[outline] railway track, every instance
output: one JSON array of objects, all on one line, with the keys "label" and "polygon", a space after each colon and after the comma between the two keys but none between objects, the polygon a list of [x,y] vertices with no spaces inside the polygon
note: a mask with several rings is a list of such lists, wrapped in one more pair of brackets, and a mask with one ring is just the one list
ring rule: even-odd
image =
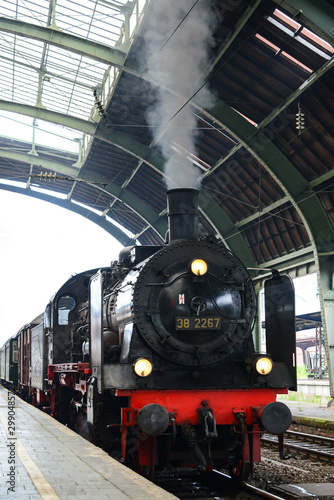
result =
[{"label": "railway track", "polygon": [[298,431],[292,431],[288,430],[284,435],[289,436],[297,440],[299,440],[318,443],[318,444],[322,444],[326,446],[334,448],[334,438],[328,437],[329,436],[324,436],[316,435]]},{"label": "railway track", "polygon": [[[285,433],[284,444],[284,449],[289,452],[293,452],[313,459],[324,461],[328,463],[334,463],[334,440],[333,438],[300,432],[292,431],[288,431]],[[278,438],[274,436],[265,435],[261,438],[261,442],[270,446],[278,446]]]},{"label": "railway track", "polygon": [[210,473],[200,473],[196,474],[192,469],[186,472],[179,472],[175,473],[165,472],[159,473],[155,478],[154,482],[159,486],[182,500],[234,500],[237,498],[242,498],[242,500],[254,500],[262,498],[273,500],[283,500],[282,497],[277,496],[247,483],[243,483],[236,485],[227,474],[214,470]]}]

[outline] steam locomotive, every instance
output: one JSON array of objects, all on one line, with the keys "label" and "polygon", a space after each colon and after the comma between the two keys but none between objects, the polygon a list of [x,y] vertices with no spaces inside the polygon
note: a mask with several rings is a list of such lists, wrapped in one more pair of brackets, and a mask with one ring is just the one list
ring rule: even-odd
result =
[{"label": "steam locomotive", "polygon": [[[243,264],[213,235],[198,238],[198,191],[193,189],[168,190],[168,225],[167,242],[160,246],[132,246],[122,250],[117,261],[105,268],[91,270],[71,277],[58,291],[46,307],[44,315],[21,328],[15,339],[11,339],[13,366],[17,360],[17,381],[13,382],[1,372],[2,382],[16,386],[20,394],[107,450],[113,457],[149,476],[158,468],[195,468],[209,471],[213,466],[229,468],[233,478],[244,480],[252,470],[254,462],[260,461],[260,434],[263,430],[280,436],[289,426],[292,420],[289,408],[276,400],[276,396],[296,387],[294,293],[291,280],[275,271],[265,285],[267,354],[255,353],[252,332],[257,312],[256,298],[251,278]],[[4,346],[1,350],[1,364],[6,363]]]}]

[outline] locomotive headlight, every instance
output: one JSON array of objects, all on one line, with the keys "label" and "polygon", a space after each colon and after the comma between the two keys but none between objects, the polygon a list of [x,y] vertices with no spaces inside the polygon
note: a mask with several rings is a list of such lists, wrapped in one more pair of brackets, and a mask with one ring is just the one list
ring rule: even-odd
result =
[{"label": "locomotive headlight", "polygon": [[152,371],[153,367],[152,363],[148,360],[143,358],[139,358],[134,364],[134,370],[137,375],[141,377],[146,377],[150,375]]},{"label": "locomotive headlight", "polygon": [[200,259],[196,259],[192,261],[191,266],[191,270],[196,276],[200,276],[204,275],[207,271],[207,264],[204,260]]},{"label": "locomotive headlight", "polygon": [[273,367],[273,363],[271,359],[268,357],[261,357],[256,360],[256,362],[255,367],[257,372],[261,375],[267,375],[271,372]]}]

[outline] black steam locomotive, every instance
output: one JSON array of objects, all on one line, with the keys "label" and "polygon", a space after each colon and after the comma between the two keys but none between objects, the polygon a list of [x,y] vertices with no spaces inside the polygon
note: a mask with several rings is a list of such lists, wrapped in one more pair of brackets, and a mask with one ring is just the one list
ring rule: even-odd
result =
[{"label": "black steam locomotive", "polygon": [[290,426],[291,414],[287,406],[276,401],[276,395],[296,386],[295,353],[294,294],[290,279],[275,272],[266,283],[266,334],[267,354],[255,353],[252,332],[257,310],[255,293],[249,273],[240,261],[214,236],[198,237],[197,189],[181,189],[168,191],[168,210],[169,226],[166,244],[161,246],[135,246],[123,249],[117,262],[108,267],[75,275],[63,285],[46,307],[43,321],[27,324],[18,333],[18,388],[21,393],[107,450],[116,458],[144,473],[152,474],[156,467],[192,467],[204,470],[219,466],[228,467],[235,478],[244,479],[252,469],[253,463],[260,460],[260,434],[264,429],[275,434],[282,434]]}]

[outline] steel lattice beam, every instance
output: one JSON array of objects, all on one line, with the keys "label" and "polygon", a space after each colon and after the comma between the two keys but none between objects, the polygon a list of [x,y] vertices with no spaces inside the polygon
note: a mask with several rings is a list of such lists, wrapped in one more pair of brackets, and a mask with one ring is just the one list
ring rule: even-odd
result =
[{"label": "steel lattice beam", "polygon": [[98,215],[91,211],[91,210],[76,204],[68,200],[63,200],[47,194],[20,187],[0,184],[1,189],[6,191],[20,194],[41,200],[71,211],[80,215],[96,224],[110,234],[123,245],[126,246],[134,243],[134,241],[120,229],[105,218]]},{"label": "steel lattice beam", "polygon": [[327,2],[322,0],[274,0],[280,9],[280,7],[289,12],[296,21],[304,25],[313,31],[319,36],[323,38],[330,43],[333,43],[334,37],[334,7]]},{"label": "steel lattice beam", "polygon": [[2,31],[20,36],[31,38],[39,41],[65,49],[83,56],[90,57],[95,60],[115,66],[123,67],[124,65],[126,54],[120,50],[105,46],[96,42],[91,41],[48,27],[41,26],[9,18],[0,17],[0,31]]},{"label": "steel lattice beam", "polygon": [[[85,176],[85,181],[99,187],[104,184],[105,186],[104,190],[114,197],[121,201],[140,217],[144,219],[149,226],[153,228],[158,235],[162,238],[165,233],[167,228],[165,220],[159,217],[159,215],[150,208],[133,194],[124,189],[102,176],[93,175],[94,177]],[[0,148],[0,157],[7,158],[16,161],[34,165],[67,176],[72,177],[74,182],[77,177],[79,171],[76,167],[64,165],[60,162],[42,158],[38,156],[31,155],[27,153],[21,153]],[[66,208],[72,209],[75,204],[66,204]],[[0,184],[0,189],[7,189],[8,185]],[[25,194],[36,195],[23,191],[25,190],[19,190]],[[95,217],[104,218],[96,215]],[[54,197],[48,197],[53,200]],[[105,223],[105,228],[108,227]],[[124,240],[123,235],[121,240]]]}]

